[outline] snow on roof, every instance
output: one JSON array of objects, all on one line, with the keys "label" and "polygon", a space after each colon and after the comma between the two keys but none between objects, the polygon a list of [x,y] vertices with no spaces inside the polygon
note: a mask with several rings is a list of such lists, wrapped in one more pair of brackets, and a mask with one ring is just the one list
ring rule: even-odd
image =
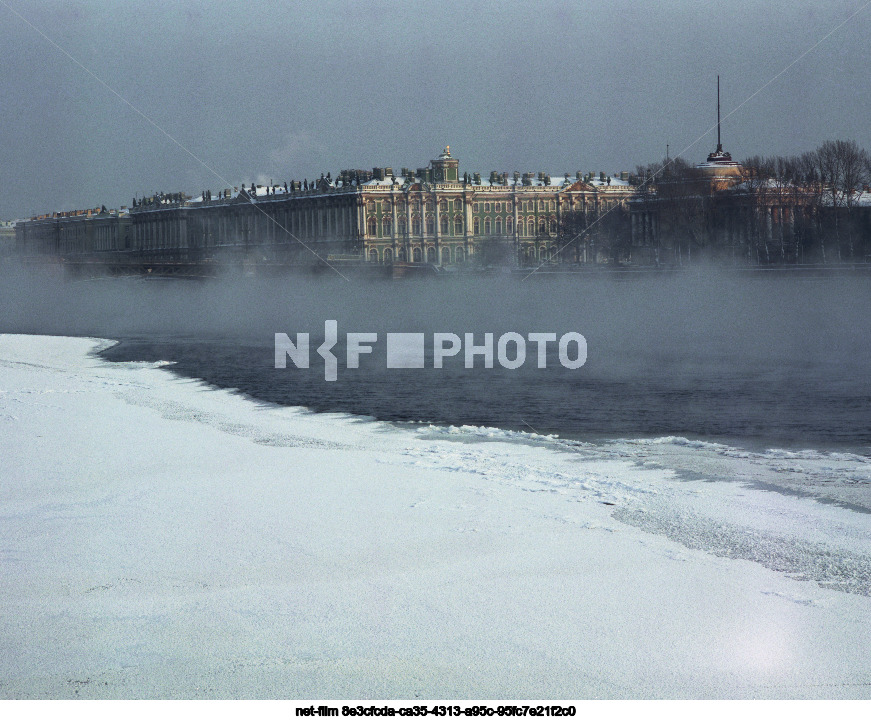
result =
[{"label": "snow on roof", "polygon": [[[529,183],[526,187],[545,187],[560,188],[577,182],[577,179],[572,177],[566,178],[565,173],[549,175],[550,181],[549,185],[545,180],[541,180],[537,177],[529,177]],[[512,186],[524,187],[523,179],[521,178],[508,177],[505,183],[499,182],[490,183],[490,180],[482,177],[480,183],[473,182],[472,186],[497,187],[514,187]]]},{"label": "snow on roof", "polygon": [[[867,191],[858,191],[852,195],[852,203],[854,206],[871,207],[871,192]],[[821,200],[821,204],[829,206],[836,204],[831,191],[827,189],[822,193]],[[837,195],[837,205],[842,207],[847,205],[845,196],[839,193]]]},{"label": "snow on roof", "polygon": [[707,161],[705,162],[701,162],[696,165],[697,168],[715,168],[719,169],[740,168],[741,164],[735,161]]},{"label": "snow on roof", "polygon": [[[394,185],[392,176],[381,180],[373,178],[368,181],[361,183],[361,187],[367,186],[370,187],[388,187]],[[405,181],[405,176],[396,176],[396,184],[403,185]]]},{"label": "snow on roof", "polygon": [[606,176],[606,180],[602,181],[599,177],[589,179],[588,184],[598,187],[604,186],[605,187],[617,187],[626,188],[630,186],[630,183],[626,180],[619,179],[619,176]]},{"label": "snow on roof", "polygon": [[772,178],[760,179],[747,180],[733,185],[731,189],[740,191],[747,190],[757,190],[763,188],[774,190],[783,190],[792,188],[791,184]]},{"label": "snow on roof", "polygon": [[854,199],[854,204],[862,206],[871,206],[871,192],[867,191],[862,191],[857,193]]},{"label": "snow on roof", "polygon": [[[471,187],[530,187],[562,189],[579,181],[576,177],[562,173],[545,174],[545,179],[541,179],[536,175],[530,174],[526,185],[521,177],[514,178],[513,174],[507,178],[504,184],[500,181],[492,182],[487,178],[482,177],[480,182],[472,182]],[[360,183],[361,188],[381,188],[400,187],[421,182],[421,178],[415,175],[398,175],[387,177],[382,180],[376,178]],[[285,191],[284,183],[268,186],[258,185],[254,187],[246,187],[245,192],[249,197],[264,198],[290,195],[291,191]],[[617,176],[609,176],[604,182],[597,177],[583,182],[596,187],[627,188],[631,185]],[[314,190],[317,185],[325,183],[330,190],[345,187],[339,179],[312,181],[308,191]],[[197,204],[207,202],[201,194],[196,197],[190,198],[188,202]],[[235,189],[230,197],[238,197],[242,193],[241,189]],[[215,200],[221,199],[218,194],[213,194],[210,199]],[[463,183],[461,179],[452,182],[458,184]],[[357,187],[352,184],[346,187]]]},{"label": "snow on roof", "polygon": [[256,197],[265,197],[273,195],[285,195],[284,184],[276,184],[272,186],[264,186],[258,185],[254,187],[252,193],[252,188],[247,188],[246,191],[249,195],[253,195]]}]

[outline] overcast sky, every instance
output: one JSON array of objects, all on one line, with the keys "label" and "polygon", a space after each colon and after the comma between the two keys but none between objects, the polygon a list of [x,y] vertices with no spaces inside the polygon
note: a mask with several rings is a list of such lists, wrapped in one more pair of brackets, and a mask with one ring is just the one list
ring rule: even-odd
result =
[{"label": "overcast sky", "polygon": [[[8,219],[55,210],[130,204],[131,198],[156,191],[197,193],[250,181],[303,179],[346,168],[423,166],[449,143],[462,171],[616,172],[663,157],[667,142],[676,154],[710,131],[683,154],[688,161],[701,161],[716,143],[716,75],[721,74],[723,114],[728,114],[869,0],[697,0],[493,1],[420,3],[350,0],[339,2],[161,2],[0,0],[0,167],[3,183],[0,218]],[[723,122],[724,145],[735,157],[802,152],[829,138],[853,139],[871,150],[871,9],[869,5]],[[120,99],[14,13],[20,14],[118,94]]]}]

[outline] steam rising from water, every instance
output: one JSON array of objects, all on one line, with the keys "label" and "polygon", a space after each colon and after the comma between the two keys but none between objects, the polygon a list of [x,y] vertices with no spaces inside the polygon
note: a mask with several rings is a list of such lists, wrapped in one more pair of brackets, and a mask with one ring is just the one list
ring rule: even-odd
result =
[{"label": "steam rising from water", "polygon": [[340,332],[580,332],[588,339],[588,372],[631,375],[669,367],[674,374],[711,356],[756,368],[765,363],[774,371],[782,363],[806,365],[809,373],[822,372],[832,364],[847,365],[862,375],[871,370],[871,279],[846,277],[824,279],[750,278],[709,271],[621,280],[610,277],[534,276],[523,282],[511,277],[458,277],[400,281],[345,281],[336,276],[265,278],[240,277],[211,280],[112,279],[70,282],[50,273],[26,273],[8,269],[0,275],[0,331],[114,337],[173,335],[270,343],[275,332],[322,332],[324,319],[337,319]]}]

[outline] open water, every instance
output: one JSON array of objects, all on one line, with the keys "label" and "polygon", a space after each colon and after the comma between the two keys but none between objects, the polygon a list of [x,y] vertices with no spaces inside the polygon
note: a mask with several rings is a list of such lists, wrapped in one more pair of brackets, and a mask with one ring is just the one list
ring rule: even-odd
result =
[{"label": "open water", "polygon": [[[174,372],[224,388],[233,388],[262,401],[328,412],[345,412],[384,420],[495,427],[588,440],[672,435],[757,447],[844,449],[864,453],[871,449],[871,376],[863,372],[860,363],[782,358],[777,362],[700,351],[689,357],[687,348],[671,354],[647,353],[642,349],[616,367],[596,355],[596,345],[591,342],[588,363],[577,371],[560,367],[555,351],[550,354],[547,369],[536,368],[531,345],[527,361],[521,369],[484,369],[480,358],[477,368],[466,369],[461,359],[446,360],[444,369],[433,369],[429,352],[425,369],[387,369],[382,352],[362,356],[359,370],[339,367],[337,382],[325,382],[322,362],[313,349],[321,341],[312,337],[311,368],[275,369],[273,341],[151,337],[128,337],[102,354],[114,361],[172,361]],[[344,351],[338,346],[335,353],[343,361]]]}]

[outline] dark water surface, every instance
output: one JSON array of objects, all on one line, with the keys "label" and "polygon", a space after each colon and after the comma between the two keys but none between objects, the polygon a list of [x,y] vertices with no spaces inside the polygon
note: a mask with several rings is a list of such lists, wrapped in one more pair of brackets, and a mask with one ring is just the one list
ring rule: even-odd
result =
[{"label": "dark water surface", "polygon": [[[593,440],[607,438],[675,435],[734,443],[745,447],[844,448],[866,453],[871,445],[871,378],[840,362],[756,362],[731,356],[640,354],[615,368],[592,357],[582,369],[572,370],[561,368],[554,354],[544,370],[529,361],[518,370],[465,368],[461,360],[434,370],[428,357],[426,369],[386,369],[383,355],[378,352],[362,357],[360,369],[347,369],[340,363],[337,382],[325,382],[322,362],[313,350],[320,341],[312,339],[311,368],[275,369],[272,341],[262,343],[170,337],[129,337],[101,354],[111,361],[174,361],[173,372],[224,388],[233,388],[262,401],[332,412],[345,412],[387,420],[490,426]],[[342,360],[345,352],[337,347],[336,355]]]},{"label": "dark water surface", "polygon": [[[665,275],[617,276],[450,277],[399,281],[350,281],[331,273],[316,277],[224,277],[202,282],[116,278],[74,283],[47,273],[0,273],[0,332],[45,333],[118,339],[120,343],[103,354],[108,360],[172,361],[174,372],[270,402],[374,417],[383,420],[491,426],[585,439],[678,435],[746,446],[868,450],[871,440],[871,277],[842,274],[811,278],[786,272],[750,277],[720,269],[701,269]],[[476,335],[508,333],[582,333],[587,341],[588,361],[581,369],[563,369],[552,354],[546,370],[536,368],[534,346],[527,344],[527,363],[519,370],[464,368],[461,355],[439,369],[386,369],[384,355],[385,333],[423,333],[431,350],[433,332]],[[327,320],[336,320],[340,341],[347,332],[379,334],[374,354],[362,356],[360,369],[348,369],[340,362],[337,383],[325,382],[323,361],[315,352]],[[274,334],[311,333],[311,369],[274,368]]]}]

